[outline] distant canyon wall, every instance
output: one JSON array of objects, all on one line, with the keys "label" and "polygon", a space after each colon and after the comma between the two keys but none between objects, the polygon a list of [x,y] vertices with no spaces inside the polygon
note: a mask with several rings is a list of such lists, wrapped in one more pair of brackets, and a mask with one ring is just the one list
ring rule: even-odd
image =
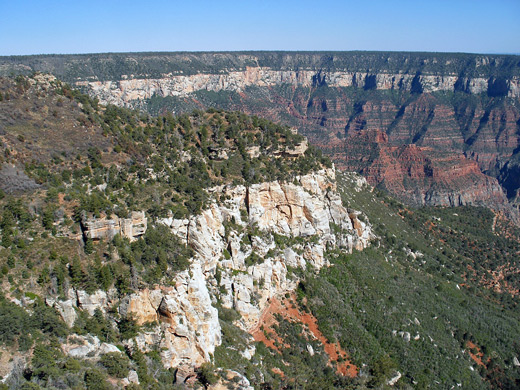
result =
[{"label": "distant canyon wall", "polygon": [[[163,106],[163,110],[179,112],[192,108],[214,106],[241,111],[294,125],[314,143],[330,155],[340,168],[360,172],[374,185],[378,185],[404,200],[415,205],[482,205],[502,210],[509,208],[506,193],[514,203],[518,203],[518,186],[512,185],[510,171],[518,166],[512,162],[520,147],[520,103],[520,79],[516,76],[508,80],[492,77],[461,77],[453,74],[441,75],[410,73],[385,73],[301,70],[276,70],[266,67],[249,67],[244,70],[218,74],[169,75],[154,79],[124,77],[117,81],[79,81],[77,85],[102,102],[124,106],[146,108],[152,98],[159,102],[174,98],[180,104],[176,107]],[[436,94],[436,92],[459,92],[456,98]],[[393,98],[384,91],[399,91]],[[226,91],[233,93],[234,99],[222,94]],[[200,95],[207,99],[201,102]]]},{"label": "distant canyon wall", "polygon": [[86,90],[90,94],[99,98],[100,102],[124,106],[132,106],[136,101],[149,99],[155,96],[163,97],[174,96],[186,97],[195,92],[203,90],[215,92],[226,91],[244,92],[248,86],[269,87],[284,85],[307,87],[327,86],[332,87],[354,87],[366,90],[396,90],[410,92],[462,91],[472,94],[504,95],[515,98],[520,97],[520,78],[516,77],[507,80],[498,78],[468,77],[461,77],[457,75],[436,75],[400,73],[393,74],[383,73],[336,71],[330,72],[319,70],[274,70],[267,67],[248,67],[244,70],[218,74],[201,73],[192,75],[167,74],[160,78],[135,78],[131,75],[123,75],[121,80],[95,81],[77,81],[75,85]]}]

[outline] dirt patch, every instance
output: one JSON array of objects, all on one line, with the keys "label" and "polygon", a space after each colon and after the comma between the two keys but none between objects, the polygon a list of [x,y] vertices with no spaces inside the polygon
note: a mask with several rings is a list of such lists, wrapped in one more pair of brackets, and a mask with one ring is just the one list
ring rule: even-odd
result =
[{"label": "dirt patch", "polygon": [[[485,363],[484,363],[482,359],[484,355],[480,348],[475,344],[471,341],[467,341],[466,346],[468,352],[471,358],[476,364],[481,366],[487,368]],[[473,352],[476,350],[476,353]],[[489,359],[486,361],[489,362]]]},{"label": "dirt patch", "polygon": [[285,378],[285,373],[280,369],[276,367],[272,368],[271,370],[273,373],[278,375],[282,377],[283,378]]},{"label": "dirt patch", "polygon": [[[272,328],[277,322],[275,318],[275,314],[278,313],[283,315],[285,308],[276,297],[271,300],[269,305],[263,312],[256,327],[251,330],[250,332],[255,341],[262,342],[268,347],[280,353],[280,351],[276,344],[283,344],[281,339]],[[291,346],[286,345],[287,347]]]},{"label": "dirt patch", "polygon": [[268,307],[264,310],[256,327],[250,331],[255,341],[262,342],[268,347],[280,353],[278,345],[288,346],[283,343],[279,335],[277,335],[272,326],[277,323],[275,314],[280,315],[287,320],[305,325],[308,332],[312,337],[322,343],[325,351],[329,357],[329,365],[335,365],[337,373],[349,377],[356,377],[358,374],[358,368],[350,362],[349,357],[346,351],[342,349],[338,342],[334,343],[329,342],[319,329],[316,318],[310,313],[304,312],[300,310],[293,294],[289,298],[285,298],[281,301],[276,298],[272,298]]}]

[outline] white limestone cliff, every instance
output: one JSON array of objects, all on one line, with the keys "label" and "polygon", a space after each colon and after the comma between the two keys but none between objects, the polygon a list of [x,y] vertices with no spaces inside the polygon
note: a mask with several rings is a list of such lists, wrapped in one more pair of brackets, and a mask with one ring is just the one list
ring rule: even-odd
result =
[{"label": "white limestone cliff", "polygon": [[[345,209],[336,190],[334,168],[295,178],[294,182],[289,183],[273,182],[254,184],[248,187],[242,186],[219,187],[210,190],[215,200],[200,215],[182,220],[167,218],[158,221],[170,227],[173,233],[195,250],[195,262],[200,263],[214,294],[218,296],[224,307],[236,309],[242,316],[237,324],[246,330],[254,327],[270,298],[295,288],[297,280],[288,277],[288,266],[305,268],[309,264],[317,270],[328,265],[325,255],[327,246],[339,247],[348,252],[367,247],[372,236],[371,228],[360,220],[357,213]],[[288,247],[283,249],[276,241],[278,237],[287,237]],[[218,286],[213,278],[218,268],[221,279]]]},{"label": "white limestone cliff", "polygon": [[[187,96],[194,92],[203,90],[216,92],[223,91],[231,91],[242,92],[249,86],[268,87],[285,84],[296,86],[309,87],[316,83],[316,76],[319,75],[323,83],[331,87],[352,87],[365,88],[368,80],[374,78],[375,82],[374,88],[382,90],[400,90],[411,91],[413,81],[416,77],[424,92],[445,91],[454,91],[456,84],[463,85],[468,92],[475,94],[488,91],[488,78],[459,78],[458,74],[438,75],[424,74],[420,75],[400,73],[378,73],[341,71],[325,72],[316,72],[316,70],[274,70],[268,67],[245,67],[247,69],[215,74],[202,73],[190,75],[174,74],[165,74],[158,78],[135,78],[131,75],[127,75],[118,81],[76,81],[76,86],[86,88],[90,94],[99,98],[102,103],[108,103],[123,106],[130,106],[137,101],[148,99],[155,95],[160,97],[175,96]],[[513,97],[519,97],[520,82],[516,77],[509,81],[510,86],[508,96]]]}]

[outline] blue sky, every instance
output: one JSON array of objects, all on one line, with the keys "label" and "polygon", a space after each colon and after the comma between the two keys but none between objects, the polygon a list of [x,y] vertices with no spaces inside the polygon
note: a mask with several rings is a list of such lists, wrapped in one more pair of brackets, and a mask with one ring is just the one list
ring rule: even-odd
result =
[{"label": "blue sky", "polygon": [[416,0],[332,1],[282,0],[202,1],[190,0],[180,1],[152,0],[148,1],[90,0],[53,1],[0,0],[0,55],[150,51],[289,50],[381,50],[470,52],[477,53],[520,53],[520,0]]}]

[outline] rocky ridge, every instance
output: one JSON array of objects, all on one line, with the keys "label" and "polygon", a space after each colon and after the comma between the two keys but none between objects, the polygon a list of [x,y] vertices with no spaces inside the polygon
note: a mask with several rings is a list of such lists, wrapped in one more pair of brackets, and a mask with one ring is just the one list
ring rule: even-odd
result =
[{"label": "rocky ridge", "polygon": [[[341,248],[348,252],[367,247],[372,237],[370,225],[363,221],[358,212],[344,208],[336,189],[334,168],[295,178],[293,183],[274,182],[254,184],[250,186],[222,186],[209,189],[213,201],[201,214],[187,219],[164,218],[157,222],[166,225],[195,251],[189,270],[179,273],[169,286],[159,286],[139,290],[122,298],[117,298],[115,291],[88,293],[71,289],[66,300],[48,298],[47,304],[55,307],[68,325],[73,325],[77,317],[77,310],[86,310],[92,315],[98,309],[105,313],[109,313],[109,307],[116,305],[120,316],[134,319],[138,325],[146,325],[137,337],[127,342],[129,347],[148,352],[158,347],[165,367],[182,367],[185,373],[209,360],[221,341],[221,331],[216,303],[221,302],[222,307],[235,310],[241,315],[235,324],[247,331],[256,326],[264,309],[268,306],[271,299],[295,289],[298,279],[290,273],[291,268],[313,268],[317,271],[328,264],[325,254],[328,248]],[[91,352],[101,347],[97,344],[87,343],[82,347],[68,348],[72,353]],[[255,354],[251,347],[240,352],[246,357]]]},{"label": "rocky ridge", "polygon": [[[174,118],[167,115],[142,124],[143,112],[125,131],[148,145],[164,144],[158,154],[143,150],[154,162],[137,158],[130,176],[117,174],[127,168],[127,147],[111,155],[111,149],[86,150],[87,155],[60,153],[51,164],[26,168],[27,174],[45,189],[27,195],[28,202],[8,195],[1,199],[2,309],[6,345],[2,347],[0,381],[10,387],[28,381],[45,388],[64,388],[72,380],[89,388],[92,375],[99,374],[96,383],[117,386],[165,387],[204,384],[216,373],[219,388],[273,388],[296,387],[323,388],[333,383],[339,388],[388,383],[395,374],[377,375],[378,360],[379,352],[389,353],[402,375],[398,386],[414,386],[413,379],[421,383],[462,383],[460,378],[471,378],[470,388],[486,388],[482,370],[469,372],[472,362],[460,353],[465,332],[481,327],[484,335],[469,336],[476,344],[497,352],[493,367],[502,367],[514,381],[511,358],[519,355],[512,347],[517,326],[515,303],[506,296],[518,282],[514,268],[518,244],[501,239],[515,234],[488,210],[467,207],[412,210],[366,185],[361,177],[338,175],[338,187],[345,204],[368,214],[378,236],[378,245],[345,256],[351,246],[362,248],[366,217],[338,204],[332,171],[317,171],[331,165],[298,137],[292,138],[289,128],[280,129],[260,118],[233,120],[234,114],[212,110]],[[437,166],[429,158],[435,147],[430,143],[399,146],[390,142],[392,132],[375,132],[378,145],[390,157],[400,152],[402,171],[419,184],[431,175],[443,180],[462,170],[467,176],[479,171],[474,161],[449,169],[453,157],[445,153]],[[146,210],[148,230],[139,240],[87,240],[84,248],[67,233],[80,233],[79,210],[105,218],[109,232],[114,213],[131,216],[131,210]],[[67,107],[78,101],[95,124],[109,123],[113,131],[122,130],[118,114],[128,121],[129,110],[91,105],[89,99],[63,87],[55,98]],[[375,101],[357,104],[351,129],[363,134],[365,124],[373,131],[378,123],[390,123],[397,140],[406,138],[406,125],[392,125],[392,101],[384,102],[385,111],[379,112]],[[457,138],[439,130],[455,120],[445,109],[433,113],[434,134],[424,140],[457,144]],[[467,286],[484,287],[477,278],[490,272],[504,290],[481,300]],[[273,333],[262,320],[277,301],[288,310],[296,308],[312,322],[277,315],[270,321]],[[7,140],[18,150],[30,151],[37,142],[6,128]],[[186,147],[166,143],[178,123],[191,144]],[[329,96],[321,100],[313,96],[312,110],[334,110]],[[205,148],[199,157],[208,163],[208,178],[190,174],[204,169],[194,150],[200,143]],[[403,109],[406,116],[429,114],[428,104]],[[194,172],[176,172],[170,163],[184,159]],[[485,305],[476,317],[473,307],[498,300],[496,316]],[[424,375],[424,356],[433,357],[430,375]],[[320,334],[340,347],[334,354],[321,339]],[[197,192],[183,191],[181,183],[197,183]],[[8,113],[16,95],[12,90],[3,111]],[[115,360],[128,368],[115,373],[111,364]],[[17,346],[29,348],[17,364]],[[338,368],[350,369],[353,377],[358,366],[359,377],[349,378]],[[169,155],[165,171],[156,157]],[[387,347],[374,352],[375,341]],[[271,294],[261,309],[266,288]],[[515,324],[501,322],[499,318],[512,318]],[[254,345],[248,333],[257,341],[273,341]],[[235,137],[248,142],[232,145]],[[248,166],[249,157],[262,159]],[[83,125],[76,132],[84,138]],[[474,276],[466,271],[476,266]],[[196,199],[200,207],[187,202]],[[14,332],[14,345],[8,342]]]},{"label": "rocky ridge", "polygon": [[[408,71],[394,73],[387,70],[359,72],[334,69],[277,69],[264,66],[248,66],[241,70],[228,70],[220,72],[187,74],[169,73],[157,78],[125,75],[119,80],[80,80],[77,85],[104,102],[124,106],[149,108],[161,100],[176,99],[173,110],[215,104],[204,95],[234,93],[236,97],[225,103],[226,107],[278,120],[289,118],[310,140],[332,155],[338,167],[363,173],[373,185],[381,185],[402,199],[419,205],[480,204],[502,210],[507,203],[504,194],[513,199],[518,188],[503,177],[510,177],[508,162],[518,150],[518,126],[520,115],[514,102],[520,97],[520,80],[517,75],[506,79],[496,76],[486,77],[461,73]],[[424,180],[417,181],[409,171],[409,163],[399,147],[413,144],[423,157],[416,160],[415,166],[424,172]],[[400,172],[396,175],[375,175],[367,172],[384,163],[387,155],[391,155]],[[367,138],[384,152],[368,151],[360,137]],[[432,170],[456,173],[444,179],[430,174]],[[258,105],[258,100],[267,98],[270,103]],[[446,157],[453,169],[445,170]],[[451,102],[443,96],[457,96]],[[364,155],[360,158],[351,158],[359,152]],[[480,172],[474,172],[475,162]],[[379,146],[380,138],[386,140]],[[383,138],[373,135],[381,133]]]}]

